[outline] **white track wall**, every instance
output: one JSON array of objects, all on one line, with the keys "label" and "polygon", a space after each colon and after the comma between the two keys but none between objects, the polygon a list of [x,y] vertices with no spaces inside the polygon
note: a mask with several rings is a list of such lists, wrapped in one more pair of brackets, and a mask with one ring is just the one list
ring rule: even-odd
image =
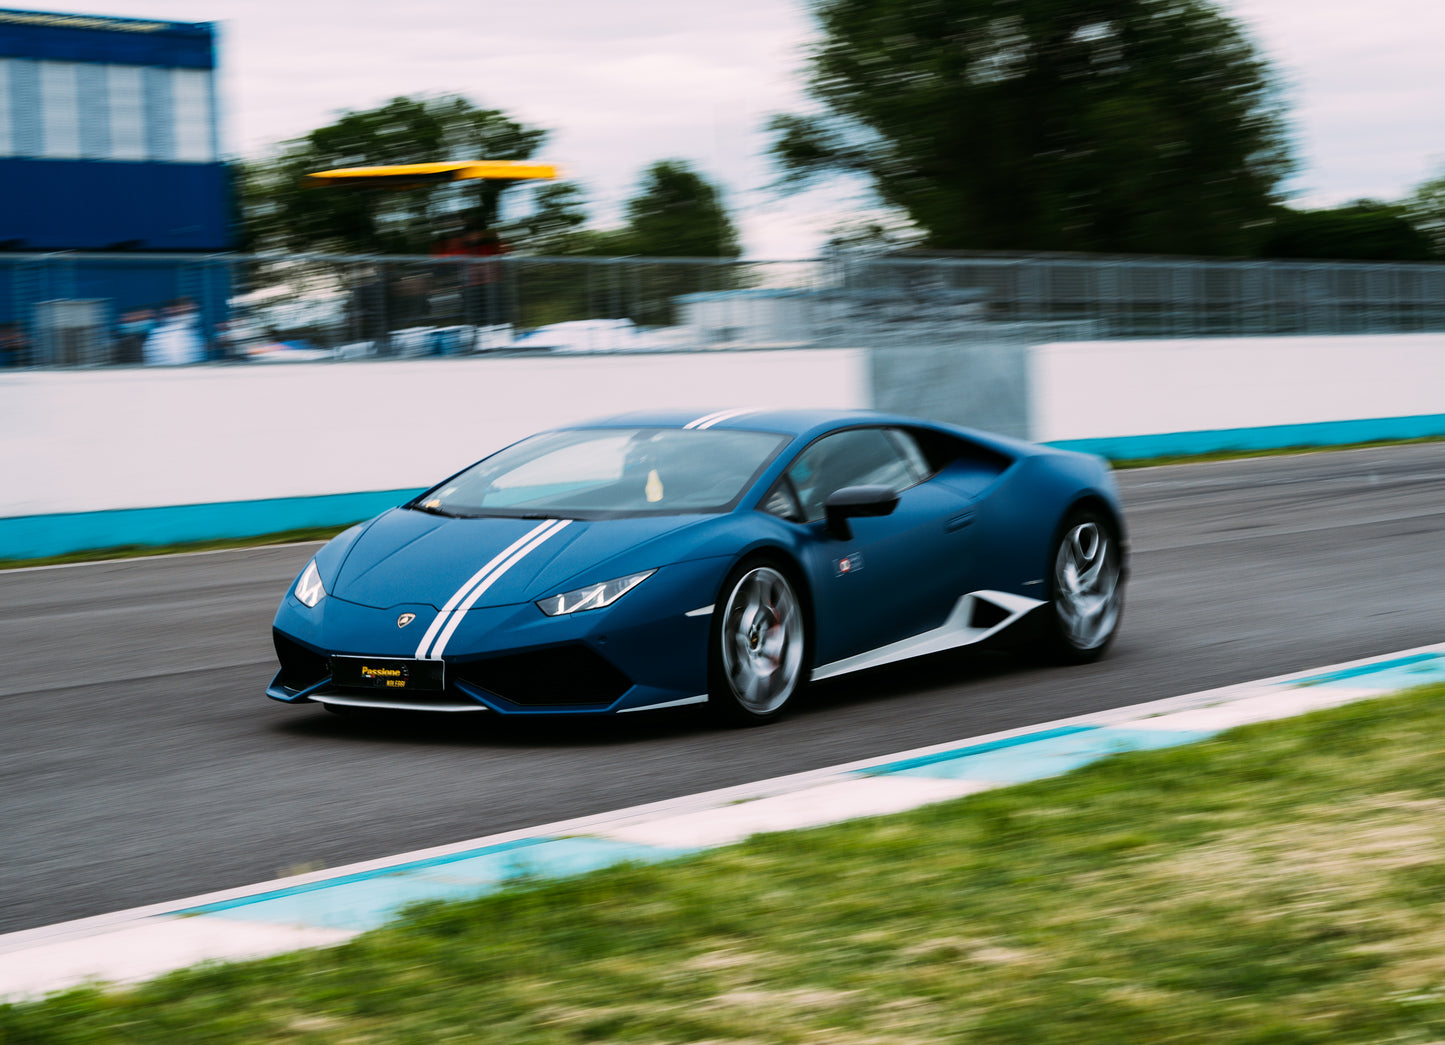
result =
[{"label": "white track wall", "polygon": [[[1136,446],[1141,451],[1113,456],[1150,456],[1150,445],[1160,452],[1200,452],[1232,446],[1263,448],[1277,435],[1276,445],[1304,445],[1433,434],[1445,413],[1445,334],[1109,341],[1035,345],[1029,350],[1030,434],[1034,440],[1097,448]],[[1193,439],[1158,440],[1156,436],[1193,434]],[[1398,422],[1407,418],[1420,419],[1414,427]],[[1198,433],[1229,433],[1212,440]]]},{"label": "white track wall", "polygon": [[520,437],[551,426],[643,408],[688,408],[700,413],[732,405],[850,408],[869,404],[866,354],[860,350],[799,351],[297,364],[50,372],[0,373],[0,517],[335,494],[425,486]]},{"label": "white track wall", "polygon": [[340,524],[371,515],[517,438],[549,426],[649,407],[706,411],[727,406],[853,408],[870,406],[983,427],[1122,459],[1445,435],[1445,334],[1018,344],[973,336],[957,341],[860,349],[490,358],[46,372],[0,372],[0,560],[130,544],[161,544]]}]

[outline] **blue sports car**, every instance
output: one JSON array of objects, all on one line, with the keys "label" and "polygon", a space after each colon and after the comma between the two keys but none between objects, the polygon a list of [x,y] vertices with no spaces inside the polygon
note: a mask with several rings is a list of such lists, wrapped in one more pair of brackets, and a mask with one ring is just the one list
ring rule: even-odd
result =
[{"label": "blue sports car", "polygon": [[506,448],[324,545],[291,586],[275,615],[273,635],[280,667],[267,695],[292,705],[317,701],[331,710],[381,709],[521,715],[618,713],[705,703],[736,722],[759,723],[778,717],[807,682],[995,638],[1007,631],[1058,661],[1094,660],[1109,646],[1120,622],[1126,566],[1125,524],[1109,465],[1097,458],[927,421],[873,413],[731,409],[698,416],[662,412],[635,414],[544,432]]}]

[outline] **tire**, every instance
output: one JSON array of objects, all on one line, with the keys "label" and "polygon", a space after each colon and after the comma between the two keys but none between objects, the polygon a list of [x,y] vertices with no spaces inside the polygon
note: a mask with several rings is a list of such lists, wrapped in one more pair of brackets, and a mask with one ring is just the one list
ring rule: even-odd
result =
[{"label": "tire", "polygon": [[809,625],[804,604],[793,581],[780,566],[768,561],[749,560],[736,567],[725,580],[713,616],[709,650],[709,706],[718,717],[733,724],[754,725],[771,721],[780,716],[805,684],[809,663]]},{"label": "tire", "polygon": [[1086,509],[1068,515],[1053,544],[1048,562],[1048,576],[1050,597],[1042,616],[1042,641],[1045,657],[1058,663],[1079,664],[1097,661],[1113,643],[1123,613],[1125,575],[1122,544],[1116,527],[1104,514]]}]

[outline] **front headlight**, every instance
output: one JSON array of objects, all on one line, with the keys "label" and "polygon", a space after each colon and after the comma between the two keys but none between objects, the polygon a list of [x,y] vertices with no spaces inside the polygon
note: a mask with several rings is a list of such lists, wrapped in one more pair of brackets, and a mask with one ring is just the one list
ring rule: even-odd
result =
[{"label": "front headlight", "polygon": [[309,608],[314,608],[326,592],[318,571],[314,558],[308,565],[296,584],[294,593],[298,600]]},{"label": "front headlight", "polygon": [[549,617],[602,608],[611,605],[654,573],[654,569],[591,585],[537,601],[536,605]]}]

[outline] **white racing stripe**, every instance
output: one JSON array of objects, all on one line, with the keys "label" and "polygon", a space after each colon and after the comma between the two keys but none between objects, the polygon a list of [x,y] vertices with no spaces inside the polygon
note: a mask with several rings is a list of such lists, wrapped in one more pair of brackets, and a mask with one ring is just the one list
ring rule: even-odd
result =
[{"label": "white racing stripe", "polygon": [[554,520],[555,524],[549,529],[538,533],[509,556],[469,592],[459,605],[455,607],[429,655],[429,659],[441,660],[445,647],[467,611],[471,609],[482,594],[514,565],[569,524],[571,520]]},{"label": "white racing stripe", "polygon": [[695,419],[684,425],[684,429],[694,429],[707,422],[727,412],[725,411],[716,411]]},{"label": "white racing stripe", "polygon": [[716,412],[697,418],[682,427],[686,429],[706,429],[723,421],[732,419],[745,414],[756,412],[756,408],[736,408]]},{"label": "white racing stripe", "polygon": [[511,555],[534,539],[546,536],[567,524],[568,520],[548,520],[533,529],[503,550],[466,581],[449,599],[427,629],[415,653],[417,659],[427,658],[427,650],[438,633],[445,625],[455,609],[476,585],[486,580],[489,575],[503,566]]}]

